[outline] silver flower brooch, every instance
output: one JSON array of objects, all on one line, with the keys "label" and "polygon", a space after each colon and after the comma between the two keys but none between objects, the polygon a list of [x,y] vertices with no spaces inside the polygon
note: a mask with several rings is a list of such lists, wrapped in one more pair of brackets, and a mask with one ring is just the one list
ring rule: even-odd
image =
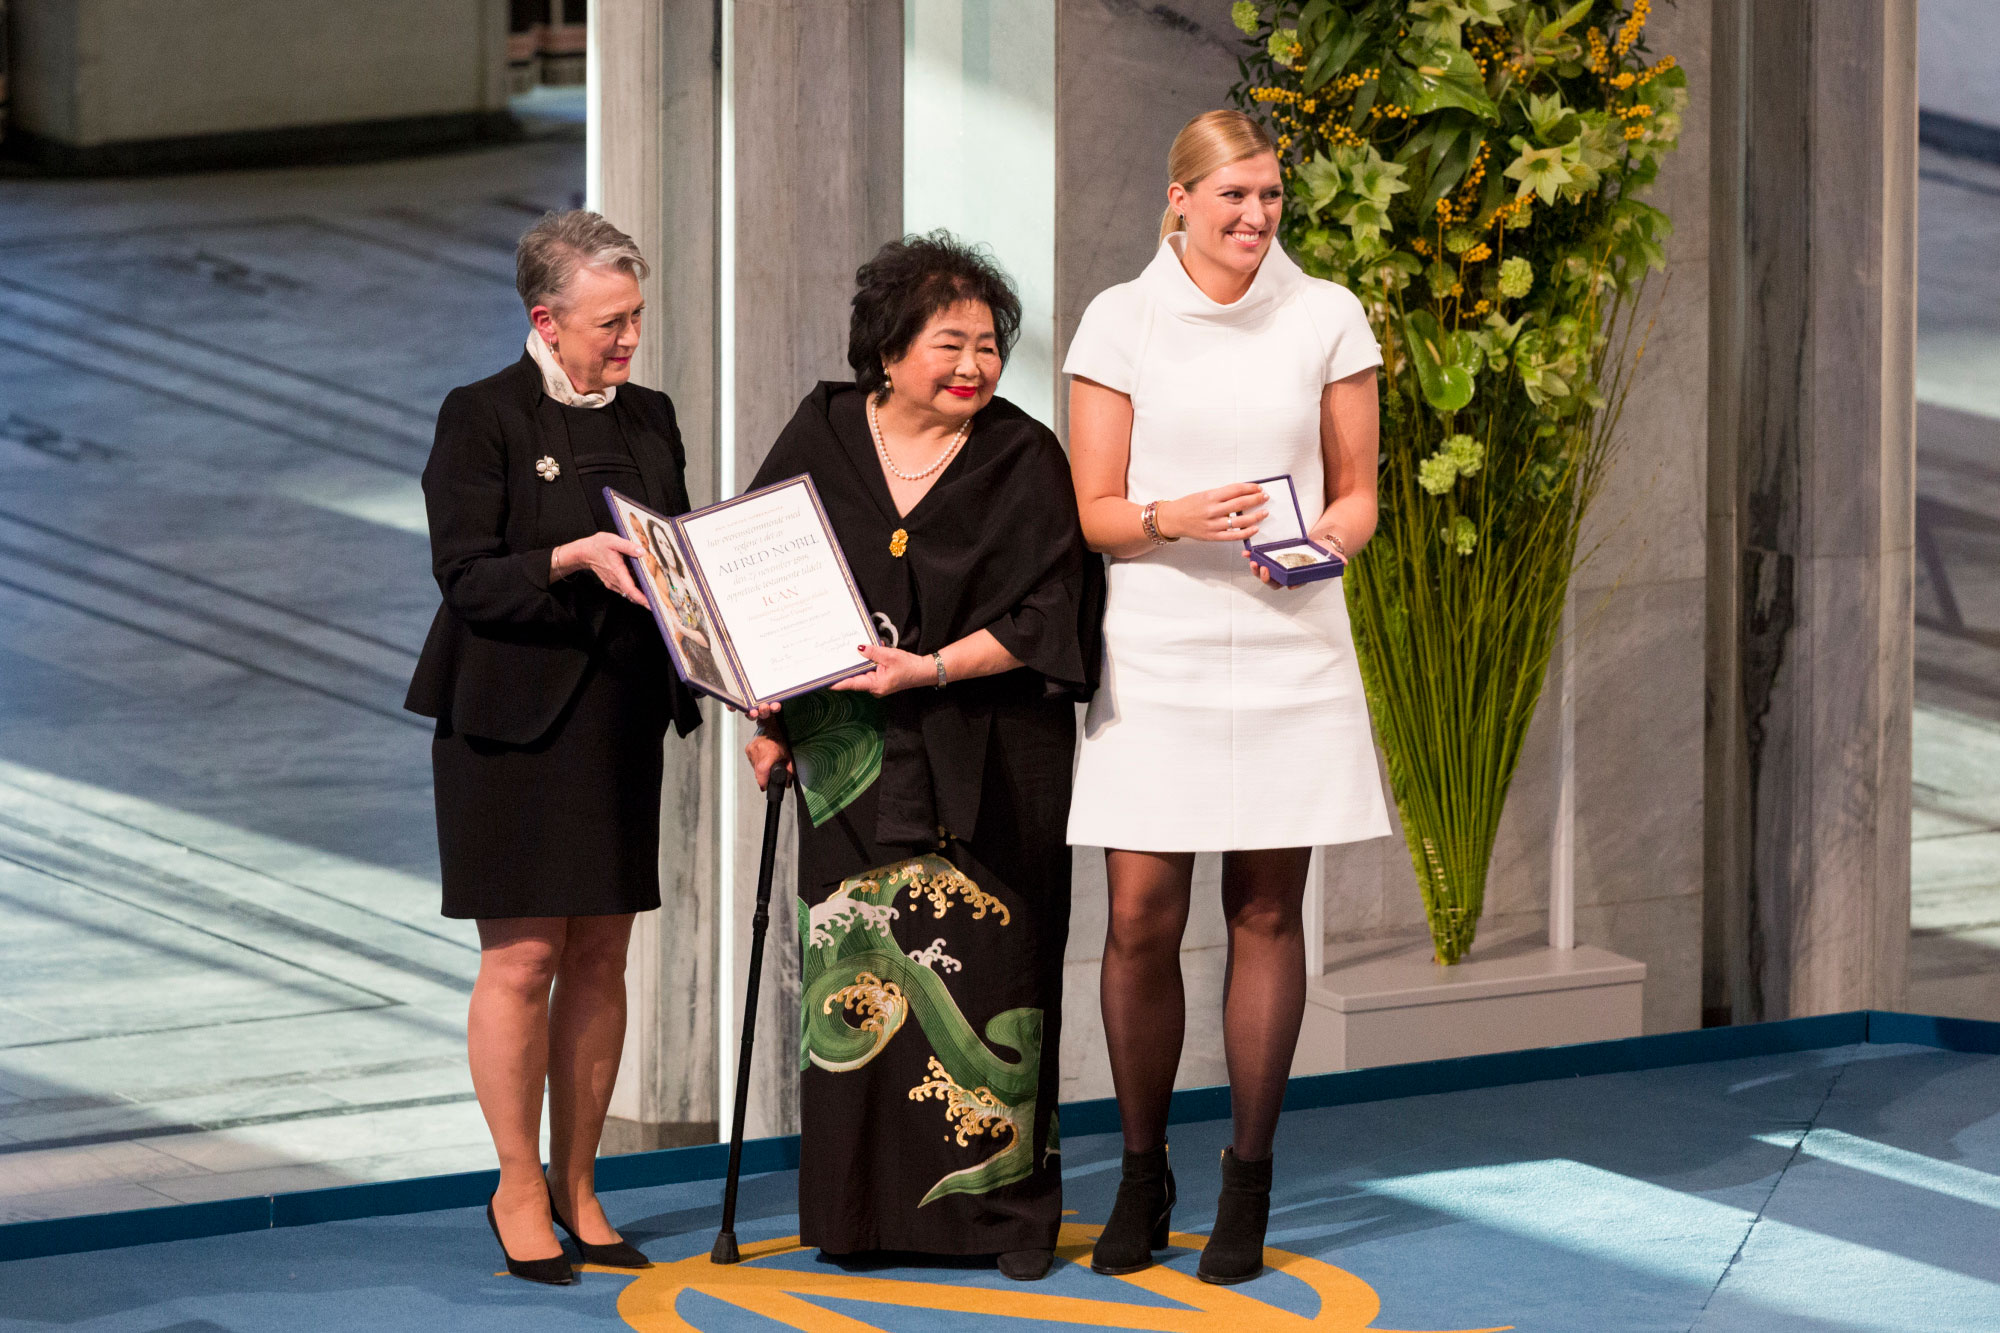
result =
[{"label": "silver flower brooch", "polygon": [[560,468],[554,457],[545,455],[536,462],[534,471],[546,482],[553,482],[560,474]]}]

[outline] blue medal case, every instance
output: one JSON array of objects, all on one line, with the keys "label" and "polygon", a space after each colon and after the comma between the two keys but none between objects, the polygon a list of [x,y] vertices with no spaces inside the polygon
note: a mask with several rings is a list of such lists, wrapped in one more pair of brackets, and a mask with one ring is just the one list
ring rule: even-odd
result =
[{"label": "blue medal case", "polygon": [[[1276,583],[1288,587],[1341,576],[1345,562],[1307,536],[1293,478],[1286,474],[1253,481],[1266,492],[1268,511],[1255,540],[1246,539],[1244,544],[1256,563],[1264,567]],[[1281,555],[1308,556],[1312,563],[1289,566],[1276,557]]]}]

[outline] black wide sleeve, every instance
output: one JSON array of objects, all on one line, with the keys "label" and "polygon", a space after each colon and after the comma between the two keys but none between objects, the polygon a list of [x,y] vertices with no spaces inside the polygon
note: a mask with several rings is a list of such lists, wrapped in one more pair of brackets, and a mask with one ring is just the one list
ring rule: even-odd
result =
[{"label": "black wide sleeve", "polygon": [[1039,566],[1029,574],[1030,586],[1019,601],[985,627],[1006,650],[1045,679],[1047,695],[1087,700],[1097,683],[1104,582],[1103,560],[1084,546],[1067,460],[1051,434],[1045,436],[1026,451],[1009,488],[1013,502],[994,511],[1024,516],[1008,555]]},{"label": "black wide sleeve", "polygon": [[563,624],[575,620],[571,611],[552,590],[550,576],[551,548],[510,551],[505,536],[508,508],[505,438],[493,407],[465,387],[449,394],[440,410],[433,449],[421,478],[432,545],[433,571],[447,608],[469,625]]}]

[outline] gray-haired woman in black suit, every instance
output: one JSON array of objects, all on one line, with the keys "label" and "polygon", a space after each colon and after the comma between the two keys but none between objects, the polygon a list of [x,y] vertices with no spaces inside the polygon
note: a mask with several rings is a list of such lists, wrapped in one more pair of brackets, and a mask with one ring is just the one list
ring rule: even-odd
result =
[{"label": "gray-haired woman in black suit", "polygon": [[[657,908],[662,742],[670,721],[683,736],[701,721],[692,695],[681,685],[624,561],[641,550],[617,534],[601,492],[607,485],[666,514],[685,512],[684,451],[667,396],[627,382],[641,327],[644,261],[631,239],[593,212],[548,215],[520,240],[516,280],[532,326],[524,355],[504,371],[447,395],[423,478],[436,578],[443,595],[405,706],[437,720],[433,756],[445,916],[477,919],[482,953],[467,1024],[472,1080],[500,1157],[500,1183],[488,1216],[513,1274],[553,1284],[575,1281],[551,1219],[568,1231],[588,1263],[645,1266],[607,1221],[594,1192],[594,1159],[620,1057],[625,1020],[624,964],[634,913]],[[545,1179],[538,1146],[544,1086],[551,1110],[551,1162]]]}]

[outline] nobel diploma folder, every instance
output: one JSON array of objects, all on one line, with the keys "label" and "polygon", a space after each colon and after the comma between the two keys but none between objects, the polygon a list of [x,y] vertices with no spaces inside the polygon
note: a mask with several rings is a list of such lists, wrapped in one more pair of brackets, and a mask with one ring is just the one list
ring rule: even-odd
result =
[{"label": "nobel diploma folder", "polygon": [[742,711],[805,693],[873,668],[856,646],[876,642],[873,624],[809,476],[802,475],[675,517],[664,516],[607,487],[604,493],[621,534],[641,547],[642,556],[627,561],[652,610],[679,675],[689,685]]}]

